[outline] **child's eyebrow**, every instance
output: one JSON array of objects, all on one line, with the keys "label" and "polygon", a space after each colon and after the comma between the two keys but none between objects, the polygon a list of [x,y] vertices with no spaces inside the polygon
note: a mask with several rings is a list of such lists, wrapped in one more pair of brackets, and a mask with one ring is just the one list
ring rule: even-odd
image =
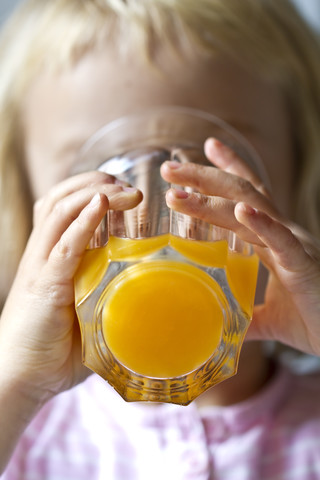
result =
[{"label": "child's eyebrow", "polygon": [[[75,175],[86,171],[98,169],[107,159],[107,155],[103,155],[102,151],[90,158],[86,157],[81,159],[81,150],[88,139],[83,137],[82,135],[78,135],[73,138],[68,139],[61,147],[59,150],[59,157],[72,159],[69,164],[70,166],[69,175]],[[245,137],[253,134],[257,135],[259,131],[256,124],[241,118],[234,116],[216,116],[219,118],[225,123],[235,130],[235,135],[239,134]],[[210,132],[208,132],[208,137],[210,136]],[[214,132],[212,132],[212,136],[214,136]]]}]

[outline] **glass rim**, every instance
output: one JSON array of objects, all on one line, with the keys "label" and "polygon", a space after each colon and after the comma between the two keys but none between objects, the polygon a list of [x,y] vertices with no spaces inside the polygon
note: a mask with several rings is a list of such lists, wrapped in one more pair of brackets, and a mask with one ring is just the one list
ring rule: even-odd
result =
[{"label": "glass rim", "polygon": [[[101,145],[107,142],[107,154],[101,156],[101,163],[128,151],[148,146],[161,147],[177,147],[181,146],[202,148],[206,139],[210,137],[217,138],[236,152],[259,176],[269,190],[271,190],[270,180],[260,155],[247,139],[234,127],[214,114],[194,108],[170,105],[153,107],[119,117],[105,124],[89,137],[79,150],[79,159],[85,159],[91,157],[94,150],[98,152]],[[180,128],[174,121],[180,120],[187,121],[189,126],[196,127],[186,133],[184,127]],[[161,130],[156,128],[156,122],[161,125]],[[133,130],[142,125],[144,129]],[[153,132],[149,131],[153,125]]]}]

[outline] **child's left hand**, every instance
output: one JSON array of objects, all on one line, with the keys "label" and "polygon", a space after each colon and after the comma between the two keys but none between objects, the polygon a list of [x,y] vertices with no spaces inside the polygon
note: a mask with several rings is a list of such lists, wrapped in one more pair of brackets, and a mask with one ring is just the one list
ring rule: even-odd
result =
[{"label": "child's left hand", "polygon": [[261,260],[269,271],[269,278],[265,294],[264,304],[255,306],[252,323],[247,336],[247,339],[276,340],[308,353],[320,355],[320,246],[316,239],[288,220],[284,219],[275,206],[261,181],[241,159],[227,147],[215,140],[209,139],[205,145],[205,152],[210,162],[220,168],[215,168],[188,163],[165,162],[162,166],[161,173],[165,180],[174,184],[193,187],[198,193],[187,194],[181,191],[170,189],[167,194],[167,203],[170,208],[231,230],[244,240],[252,243]]}]

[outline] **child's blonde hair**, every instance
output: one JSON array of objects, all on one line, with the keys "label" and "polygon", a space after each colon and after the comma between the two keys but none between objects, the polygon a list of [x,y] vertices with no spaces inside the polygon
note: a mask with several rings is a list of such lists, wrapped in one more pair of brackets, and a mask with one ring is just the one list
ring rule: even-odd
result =
[{"label": "child's blonde hair", "polygon": [[288,0],[49,0],[26,0],[13,16],[2,32],[0,43],[0,187],[1,214],[0,219],[1,253],[0,295],[4,297],[9,287],[31,228],[31,207],[26,177],[23,166],[23,126],[21,122],[21,105],[34,78],[45,69],[54,71],[72,66],[91,49],[104,46],[106,41],[122,48],[127,44],[137,42],[143,53],[151,59],[153,50],[158,45],[166,45],[179,50],[179,39],[186,38],[209,55],[217,52],[231,56],[255,73],[279,85],[287,102],[292,121],[297,159],[296,208],[295,220],[315,233],[320,235],[320,224],[318,210],[320,203],[320,134],[320,77],[319,48],[316,40]]}]

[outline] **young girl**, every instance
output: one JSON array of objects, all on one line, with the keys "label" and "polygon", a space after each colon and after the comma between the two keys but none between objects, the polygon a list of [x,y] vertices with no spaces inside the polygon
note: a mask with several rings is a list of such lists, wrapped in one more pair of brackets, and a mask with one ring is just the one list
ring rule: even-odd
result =
[{"label": "young girl", "polygon": [[[320,356],[320,245],[303,227],[319,236],[320,71],[318,44],[287,0],[52,0],[27,0],[3,31],[1,43],[0,107],[1,223],[1,292],[4,304],[0,325],[0,433],[0,463],[4,480],[31,479],[196,479],[221,478],[233,479],[320,478],[320,375],[298,377],[265,355],[262,340],[276,340],[311,355]],[[262,303],[256,306],[236,376],[211,389],[189,406],[126,404],[103,380],[82,366],[80,337],[74,309],[73,278],[89,240],[108,209],[126,210],[141,202],[141,192],[118,183],[115,178],[97,171],[94,163],[91,171],[71,177],[79,161],[78,150],[98,128],[119,117],[161,105],[175,105],[200,109],[220,117],[243,134],[261,156],[271,182],[272,193],[230,149],[211,138],[204,145],[207,158],[216,168],[166,162],[161,171],[165,181],[195,188],[203,195],[185,195],[169,189],[166,201],[171,208],[234,230],[240,237],[253,243],[269,274],[267,286],[257,285]],[[31,231],[31,206],[34,202],[33,227]]]}]

